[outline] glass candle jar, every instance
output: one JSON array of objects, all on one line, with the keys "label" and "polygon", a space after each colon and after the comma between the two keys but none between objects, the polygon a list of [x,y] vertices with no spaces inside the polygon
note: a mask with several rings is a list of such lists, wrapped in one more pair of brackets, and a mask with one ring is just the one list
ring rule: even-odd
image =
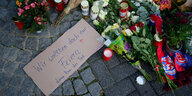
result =
[{"label": "glass candle jar", "polygon": [[83,0],[81,3],[82,14],[86,20],[87,18],[88,20],[89,8],[89,2],[87,0]]},{"label": "glass candle jar", "polygon": [[61,0],[54,0],[56,7],[58,11],[62,11],[64,7],[63,1]]},{"label": "glass candle jar", "polygon": [[93,21],[94,20],[97,18],[99,11],[99,10],[98,6],[92,6],[91,11],[90,15],[91,13],[90,17]]}]

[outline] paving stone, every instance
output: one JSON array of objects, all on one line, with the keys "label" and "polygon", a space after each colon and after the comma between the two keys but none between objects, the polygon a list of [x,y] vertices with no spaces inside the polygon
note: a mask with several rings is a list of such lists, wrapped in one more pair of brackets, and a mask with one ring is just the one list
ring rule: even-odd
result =
[{"label": "paving stone", "polygon": [[135,91],[131,93],[126,96],[140,96],[139,93],[140,92]]},{"label": "paving stone", "polygon": [[20,36],[18,35],[23,36],[25,36],[27,33],[27,31],[22,29],[23,30],[18,29],[18,26],[15,31],[15,36]]},{"label": "paving stone", "polygon": [[54,95],[58,96],[61,96],[62,94],[62,87],[60,86],[54,90],[51,95],[52,96],[56,96]]},{"label": "paving stone", "polygon": [[71,26],[70,22],[65,22],[61,25],[60,26],[60,30],[61,34],[65,33]]},{"label": "paving stone", "polygon": [[[14,23],[13,22],[12,17],[13,19],[13,15],[14,17],[16,13],[17,15],[17,10],[16,9],[18,8],[8,7],[13,9],[9,9],[8,12],[7,16],[5,17],[7,17],[6,20],[8,22],[12,22],[12,24],[14,24],[14,29],[16,26]],[[15,3],[13,0],[10,4],[11,7],[11,3],[12,3],[16,4]],[[13,30],[13,29],[12,28],[12,30]]]},{"label": "paving stone", "polygon": [[100,96],[100,92],[102,89],[100,85],[98,84],[100,83],[95,82],[97,83],[94,83],[88,86],[88,89],[91,95],[94,96]]},{"label": "paving stone", "polygon": [[71,24],[73,26],[79,21],[72,21]]},{"label": "paving stone", "polygon": [[[6,8],[0,8],[0,19],[2,20],[6,20],[6,16],[8,13],[8,9]],[[1,3],[5,3],[3,2],[1,1]],[[7,0],[4,1],[6,2]]]},{"label": "paving stone", "polygon": [[41,50],[45,50],[50,44],[51,46],[52,41],[51,43],[51,39],[47,38],[41,38],[40,41],[39,45],[40,49]]},{"label": "paving stone", "polygon": [[82,14],[81,11],[74,11],[73,13],[75,21],[76,20],[80,20],[82,18]]},{"label": "paving stone", "polygon": [[8,1],[6,0],[0,0],[0,7],[6,7],[8,5]]},{"label": "paving stone", "polygon": [[32,54],[30,52],[22,50],[19,50],[16,60],[17,62],[28,63],[31,59]]},{"label": "paving stone", "polygon": [[4,71],[10,74],[13,74],[16,69],[18,66],[18,64],[14,62],[10,62],[10,61],[4,64]]},{"label": "paving stone", "polygon": [[26,46],[25,44],[26,49],[37,50],[37,47],[38,39],[33,37],[29,37],[26,42]]},{"label": "paving stone", "polygon": [[116,83],[111,87],[108,88],[104,90],[105,95],[108,96],[125,96],[131,93],[135,90],[136,90],[133,85],[130,79],[129,78],[125,78],[127,79],[124,79]]},{"label": "paving stone", "polygon": [[58,15],[58,13],[54,12],[52,12],[50,16],[50,20],[53,24],[55,22]]},{"label": "paving stone", "polygon": [[115,66],[119,65],[120,63],[116,56],[116,54],[114,54],[111,59],[112,60],[106,61],[104,61],[108,68],[113,68]]},{"label": "paving stone", "polygon": [[93,74],[91,70],[91,68],[88,68],[86,69],[82,72],[80,73],[84,82],[86,83],[84,84],[88,84],[91,83],[94,79],[95,81],[95,76]]},{"label": "paving stone", "polygon": [[77,95],[81,95],[87,93],[87,89],[84,84],[82,80],[81,79],[77,79],[73,81],[73,84]]},{"label": "paving stone", "polygon": [[114,79],[117,81],[118,81],[127,77],[128,76],[129,76],[137,71],[137,70],[133,68],[130,64],[124,63],[125,64],[121,64],[115,67],[110,70]]},{"label": "paving stone", "polygon": [[71,14],[70,14],[66,15],[66,16],[63,20],[63,22],[72,21],[73,19],[73,15]]},{"label": "paving stone", "polygon": [[17,48],[9,47],[7,48],[5,48],[4,51],[3,58],[7,59],[11,61],[14,61],[16,58],[18,50]]},{"label": "paving stone", "polygon": [[21,84],[24,79],[24,77],[22,76],[13,76],[11,80],[9,85],[16,87],[20,87]]},{"label": "paving stone", "polygon": [[58,36],[60,33],[60,26],[55,26],[57,27],[51,26],[49,28],[50,32],[50,36]]},{"label": "paving stone", "polygon": [[176,95],[177,96],[192,96],[192,92],[187,86],[183,86],[174,91]]},{"label": "paving stone", "polygon": [[90,19],[92,18],[89,18],[85,20],[87,23],[92,22],[94,21]]},{"label": "paving stone", "polygon": [[25,39],[27,37],[23,36],[18,36],[14,38],[12,42],[13,42],[13,45],[19,48],[23,48]]},{"label": "paving stone", "polygon": [[35,86],[34,90],[35,96],[43,96],[43,94],[40,89],[36,86]]},{"label": "paving stone", "polygon": [[31,92],[24,88],[22,88],[18,94],[18,96],[33,96],[35,95],[31,93]]},{"label": "paving stone", "polygon": [[17,88],[10,86],[8,86],[5,90],[4,92],[5,96],[16,96],[14,95],[18,94],[19,90]]},{"label": "paving stone", "polygon": [[4,88],[8,83],[7,81],[11,80],[10,79],[10,75],[6,73],[2,72],[4,73],[0,73],[0,89]]},{"label": "paving stone", "polygon": [[0,50],[0,56],[3,56],[4,51],[4,47],[1,45],[0,44],[0,48],[1,52]]},{"label": "paving stone", "polygon": [[101,55],[97,52],[95,53],[90,57],[87,59],[88,63],[92,63],[94,61],[98,59],[101,59]]},{"label": "paving stone", "polygon": [[33,91],[33,90],[35,86],[34,82],[29,78],[29,77],[25,79],[21,87],[22,88],[26,89],[28,91]]},{"label": "paving stone", "polygon": [[58,39],[57,35],[56,37],[52,37],[52,43],[53,43]]},{"label": "paving stone", "polygon": [[9,38],[14,38],[13,35],[7,34],[6,34],[2,40],[1,39],[2,44],[6,46],[10,46],[12,43],[12,39]]},{"label": "paving stone", "polygon": [[1,72],[4,66],[5,61],[4,61],[0,59],[0,72]]},{"label": "paving stone", "polygon": [[[11,22],[6,23],[3,29],[1,30],[5,33],[14,33],[16,28],[16,26],[13,21],[9,21]],[[10,14],[10,13],[9,12],[9,14]],[[7,13],[7,15],[8,15],[8,14]],[[7,19],[7,18],[6,17],[6,19]],[[10,19],[10,18],[9,17],[9,19]]]},{"label": "paving stone", "polygon": [[63,95],[74,95],[74,92],[75,94],[72,84],[73,83],[69,80],[68,80],[64,82],[63,85]]},{"label": "paving stone", "polygon": [[70,77],[71,78],[79,77],[79,73],[77,71],[73,73]]},{"label": "paving stone", "polygon": [[141,86],[136,83],[136,77],[141,75],[141,73],[137,72],[135,73],[132,75],[131,74],[131,79],[133,83],[136,87],[136,88],[140,93],[141,94],[143,95],[141,96],[157,96],[152,88],[148,82],[144,83],[146,84]]},{"label": "paving stone", "polygon": [[90,63],[91,68],[96,77],[99,81],[99,82],[103,89],[104,88],[105,89],[106,88],[114,83],[114,80],[113,80],[111,75],[106,67],[106,66],[103,62],[102,60],[97,60],[97,61]]},{"label": "paving stone", "polygon": [[[163,96],[176,96],[176,95],[169,91],[169,92],[164,93],[166,94],[160,95]],[[182,94],[181,96],[183,96]],[[188,96],[188,95],[187,94],[187,96]]]},{"label": "paving stone", "polygon": [[18,68],[15,70],[15,74],[13,75],[22,76],[26,76],[26,74],[23,69],[24,67],[27,63],[25,64],[19,64]]},{"label": "paving stone", "polygon": [[[8,4],[8,8],[16,8],[16,5],[14,0],[12,0],[9,2],[9,4]],[[5,0],[4,0],[5,1]],[[7,0],[6,1],[7,1]]]},{"label": "paving stone", "polygon": [[89,93],[84,95],[82,96],[91,96]]},{"label": "paving stone", "polygon": [[161,95],[165,93],[164,89],[163,91],[164,84],[159,83],[158,80],[153,81],[151,82],[151,86],[155,89],[156,93],[158,93],[158,95]]},{"label": "paving stone", "polygon": [[[0,18],[0,26],[2,27],[0,29],[4,27],[5,24],[5,21],[1,20],[1,18]],[[2,32],[0,32],[0,36],[1,36],[1,34]],[[0,39],[0,40],[2,40]],[[1,38],[1,37],[0,37]]]},{"label": "paving stone", "polygon": [[81,70],[90,65],[86,62],[83,64],[82,64],[78,70]]},{"label": "paving stone", "polygon": [[51,26],[47,24],[45,29],[43,31],[42,29],[40,33],[37,32],[33,34],[35,34],[35,35],[44,37],[49,36],[49,26]]}]

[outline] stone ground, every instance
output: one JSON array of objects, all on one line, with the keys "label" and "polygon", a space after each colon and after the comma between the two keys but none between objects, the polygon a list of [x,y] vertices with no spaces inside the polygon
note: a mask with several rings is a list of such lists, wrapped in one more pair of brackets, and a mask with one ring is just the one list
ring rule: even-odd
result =
[{"label": "stone ground", "polygon": [[[30,78],[25,74],[22,68],[32,60],[36,56],[50,45],[56,40],[67,30],[77,23],[82,17],[81,12],[79,7],[71,11],[65,18],[59,26],[55,27],[48,25],[47,29],[40,33],[29,34],[25,31],[18,30],[18,29],[11,19],[11,17],[15,14],[14,7],[15,0],[0,0],[0,62],[0,96],[43,96],[43,94]],[[54,96],[66,96],[70,95],[91,96],[101,96],[99,95],[108,96],[173,96],[172,92],[166,92],[162,90],[163,85],[158,83],[155,78],[144,85],[140,86],[136,84],[135,80],[137,76],[141,75],[137,70],[130,66],[128,62],[127,62],[116,54],[115,53],[111,60],[107,62],[102,60],[102,53],[105,47],[97,52],[92,56],[66,81],[54,91],[51,95]],[[192,85],[184,86],[175,91],[175,96],[192,96]],[[54,21],[58,13],[53,9],[51,12],[51,21]],[[94,27],[91,20],[88,18],[87,22]],[[146,70],[150,73],[154,75],[154,73],[150,70]],[[145,65],[145,69],[147,69]]]}]

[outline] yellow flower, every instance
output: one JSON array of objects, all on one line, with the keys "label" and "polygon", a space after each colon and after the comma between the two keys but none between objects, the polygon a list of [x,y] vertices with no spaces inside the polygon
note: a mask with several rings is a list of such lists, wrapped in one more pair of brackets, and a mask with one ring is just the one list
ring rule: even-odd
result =
[{"label": "yellow flower", "polygon": [[16,3],[16,5],[20,7],[22,4],[22,3],[18,1],[20,0],[17,0]]}]

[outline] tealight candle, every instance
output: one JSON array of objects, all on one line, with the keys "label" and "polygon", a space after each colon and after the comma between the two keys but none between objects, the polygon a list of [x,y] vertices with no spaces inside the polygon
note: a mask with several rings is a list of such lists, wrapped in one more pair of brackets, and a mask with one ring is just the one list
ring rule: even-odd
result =
[{"label": "tealight candle", "polygon": [[83,0],[81,3],[81,5],[82,13],[85,19],[89,18],[88,17],[89,11],[89,2],[87,0]]},{"label": "tealight candle", "polygon": [[97,6],[93,6],[91,9],[91,13],[90,17],[93,21],[94,20],[97,18],[99,11],[99,7]]},{"label": "tealight candle", "polygon": [[136,79],[137,84],[142,85],[144,85],[146,82],[145,78],[142,76],[138,76]]},{"label": "tealight candle", "polygon": [[107,48],[106,48],[103,53],[103,58],[105,61],[109,61],[111,58],[113,54],[113,51],[111,49]]},{"label": "tealight candle", "polygon": [[58,11],[62,11],[64,7],[63,1],[61,0],[54,0],[55,2],[56,7]]}]

